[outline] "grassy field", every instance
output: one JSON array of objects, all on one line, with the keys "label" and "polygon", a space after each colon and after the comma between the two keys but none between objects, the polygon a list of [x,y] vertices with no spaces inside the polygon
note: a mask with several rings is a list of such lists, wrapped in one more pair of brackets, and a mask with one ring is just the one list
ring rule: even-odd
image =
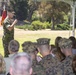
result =
[{"label": "grassy field", "polygon": [[[50,44],[54,44],[55,38],[58,36],[60,36],[68,38],[70,35],[69,36],[70,32],[68,31],[55,31],[47,30],[43,30],[39,31],[41,30],[35,31],[25,31],[21,29],[16,29],[15,27],[15,40],[18,40],[20,44],[20,50],[19,50],[21,53],[22,49],[21,44],[25,41],[31,41],[36,42],[36,39],[41,38],[50,38],[51,39]],[[2,41],[3,29],[0,29],[0,33],[1,31],[0,36],[0,52],[3,56],[3,50]]]}]

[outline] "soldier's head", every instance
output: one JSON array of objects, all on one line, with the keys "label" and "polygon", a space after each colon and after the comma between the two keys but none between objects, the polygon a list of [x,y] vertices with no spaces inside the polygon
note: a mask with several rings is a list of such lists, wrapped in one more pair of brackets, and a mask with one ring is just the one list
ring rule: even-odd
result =
[{"label": "soldier's head", "polygon": [[8,7],[7,10],[7,15],[9,18],[13,18],[15,14],[14,10],[12,8]]},{"label": "soldier's head", "polygon": [[9,42],[8,49],[10,54],[13,53],[15,53],[19,51],[19,46],[20,48],[19,42],[16,40],[12,40]]},{"label": "soldier's head", "polygon": [[56,36],[55,42],[55,46],[58,47],[60,46],[58,46],[59,40],[63,37],[58,36],[57,38]]},{"label": "soldier's head", "polygon": [[50,44],[50,39],[48,38],[39,38],[38,40],[37,38],[38,49],[40,53],[44,56],[46,52],[47,53],[49,54],[51,49],[50,47],[52,47],[48,44]]},{"label": "soldier's head", "polygon": [[18,53],[13,59],[11,62],[10,69],[10,74],[13,75],[31,75],[32,73],[32,59],[31,58],[27,53],[23,52],[22,53]]},{"label": "soldier's head", "polygon": [[68,52],[68,55],[70,51],[71,53],[72,49],[72,41],[71,40],[66,38],[62,38],[61,40],[60,38],[59,45],[59,46],[63,54],[64,52],[65,56]]},{"label": "soldier's head", "polygon": [[26,52],[30,54],[33,60],[37,57],[36,56],[35,52],[37,48],[36,45],[37,47],[37,43],[35,43],[30,41],[26,41],[22,44],[22,48],[23,52]]}]

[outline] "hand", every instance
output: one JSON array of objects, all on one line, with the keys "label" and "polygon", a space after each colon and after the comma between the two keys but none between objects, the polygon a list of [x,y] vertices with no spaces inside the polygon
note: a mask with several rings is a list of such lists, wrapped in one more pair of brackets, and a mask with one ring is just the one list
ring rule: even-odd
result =
[{"label": "hand", "polygon": [[19,20],[15,19],[11,26],[14,26],[18,21]]},{"label": "hand", "polygon": [[14,21],[15,25],[18,21],[16,18]]}]

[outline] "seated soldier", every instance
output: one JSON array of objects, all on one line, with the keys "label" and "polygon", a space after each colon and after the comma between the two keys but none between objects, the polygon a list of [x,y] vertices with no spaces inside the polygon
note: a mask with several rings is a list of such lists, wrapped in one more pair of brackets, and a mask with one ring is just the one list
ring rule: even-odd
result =
[{"label": "seated soldier", "polygon": [[70,39],[62,38],[61,40],[60,38],[59,45],[59,46],[62,52],[66,57],[65,58],[61,63],[62,73],[64,75],[74,75],[72,67],[73,54],[72,51],[72,41]]},{"label": "seated soldier", "polygon": [[10,72],[9,71],[10,63],[13,57],[18,53],[19,49],[19,42],[16,40],[11,40],[9,43],[8,48],[10,55],[9,53],[9,57],[5,58],[4,59],[6,63],[6,73]]},{"label": "seated soldier", "polygon": [[59,44],[59,42],[62,37],[61,36],[57,36],[55,40],[55,45],[57,49],[57,53],[61,62],[63,60],[65,59],[65,55],[61,52],[58,42]]},{"label": "seated soldier", "polygon": [[16,55],[11,62],[10,69],[10,74],[13,75],[32,75],[33,70],[32,69],[32,60],[30,56],[26,53],[23,52],[21,53],[16,54]]},{"label": "seated soldier", "polygon": [[38,62],[36,58],[37,56],[36,52],[37,46],[37,44],[33,42],[27,41],[22,44],[23,50],[23,52],[27,52],[31,57],[33,61],[33,66],[32,64],[33,71],[33,75],[45,75],[44,69]]},{"label": "seated soldier", "polygon": [[[41,62],[40,60],[39,64],[44,67],[45,71],[45,72],[50,68],[54,68],[58,61],[55,57],[54,58],[50,52],[51,48],[52,47],[48,44],[50,44],[50,39],[48,38],[39,38],[38,40],[37,38],[38,49],[42,56],[43,56]],[[50,73],[50,75],[51,75],[51,74]]]}]

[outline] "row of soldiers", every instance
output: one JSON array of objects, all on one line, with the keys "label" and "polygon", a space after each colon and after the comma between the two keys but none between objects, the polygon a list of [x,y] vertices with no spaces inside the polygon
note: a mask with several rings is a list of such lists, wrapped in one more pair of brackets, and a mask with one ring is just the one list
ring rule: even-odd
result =
[{"label": "row of soldiers", "polygon": [[[22,44],[22,48],[23,52],[24,52],[28,53],[31,57],[33,62],[32,61],[33,75],[75,75],[76,70],[75,69],[74,67],[75,63],[73,64],[73,68],[72,66],[74,55],[72,53],[72,42],[71,40],[66,38],[62,38],[60,39],[58,44],[62,54],[61,53],[62,57],[59,57],[60,53],[59,53],[57,48],[55,46],[51,45],[50,44],[50,39],[48,38],[40,38],[36,40],[38,41],[36,42],[26,41]],[[9,57],[5,58],[4,57],[7,66],[6,67],[7,69],[5,70],[7,70],[10,63],[11,62],[7,59],[11,59],[10,60],[16,55],[19,50],[19,42],[15,40],[11,40],[13,41],[10,41],[8,48],[9,49],[9,53],[10,53]],[[40,53],[40,55],[36,55],[39,53]],[[8,69],[8,71],[7,74],[9,71]]]},{"label": "row of soldiers", "polygon": [[[58,49],[54,48],[54,50],[51,49],[50,40],[49,38],[39,38],[38,40],[37,38],[37,43],[34,43],[29,41],[25,42],[22,44],[23,50],[23,52],[28,52],[31,56],[33,60],[33,75],[75,75],[72,68],[72,62],[73,58],[72,49],[72,41],[70,39],[62,38],[60,40],[58,44],[63,55],[64,55],[64,59],[63,59],[60,61],[58,60],[57,55],[56,55],[52,52],[54,52]],[[37,56],[36,51],[38,50],[42,56],[40,61],[38,63],[36,56]]]}]

